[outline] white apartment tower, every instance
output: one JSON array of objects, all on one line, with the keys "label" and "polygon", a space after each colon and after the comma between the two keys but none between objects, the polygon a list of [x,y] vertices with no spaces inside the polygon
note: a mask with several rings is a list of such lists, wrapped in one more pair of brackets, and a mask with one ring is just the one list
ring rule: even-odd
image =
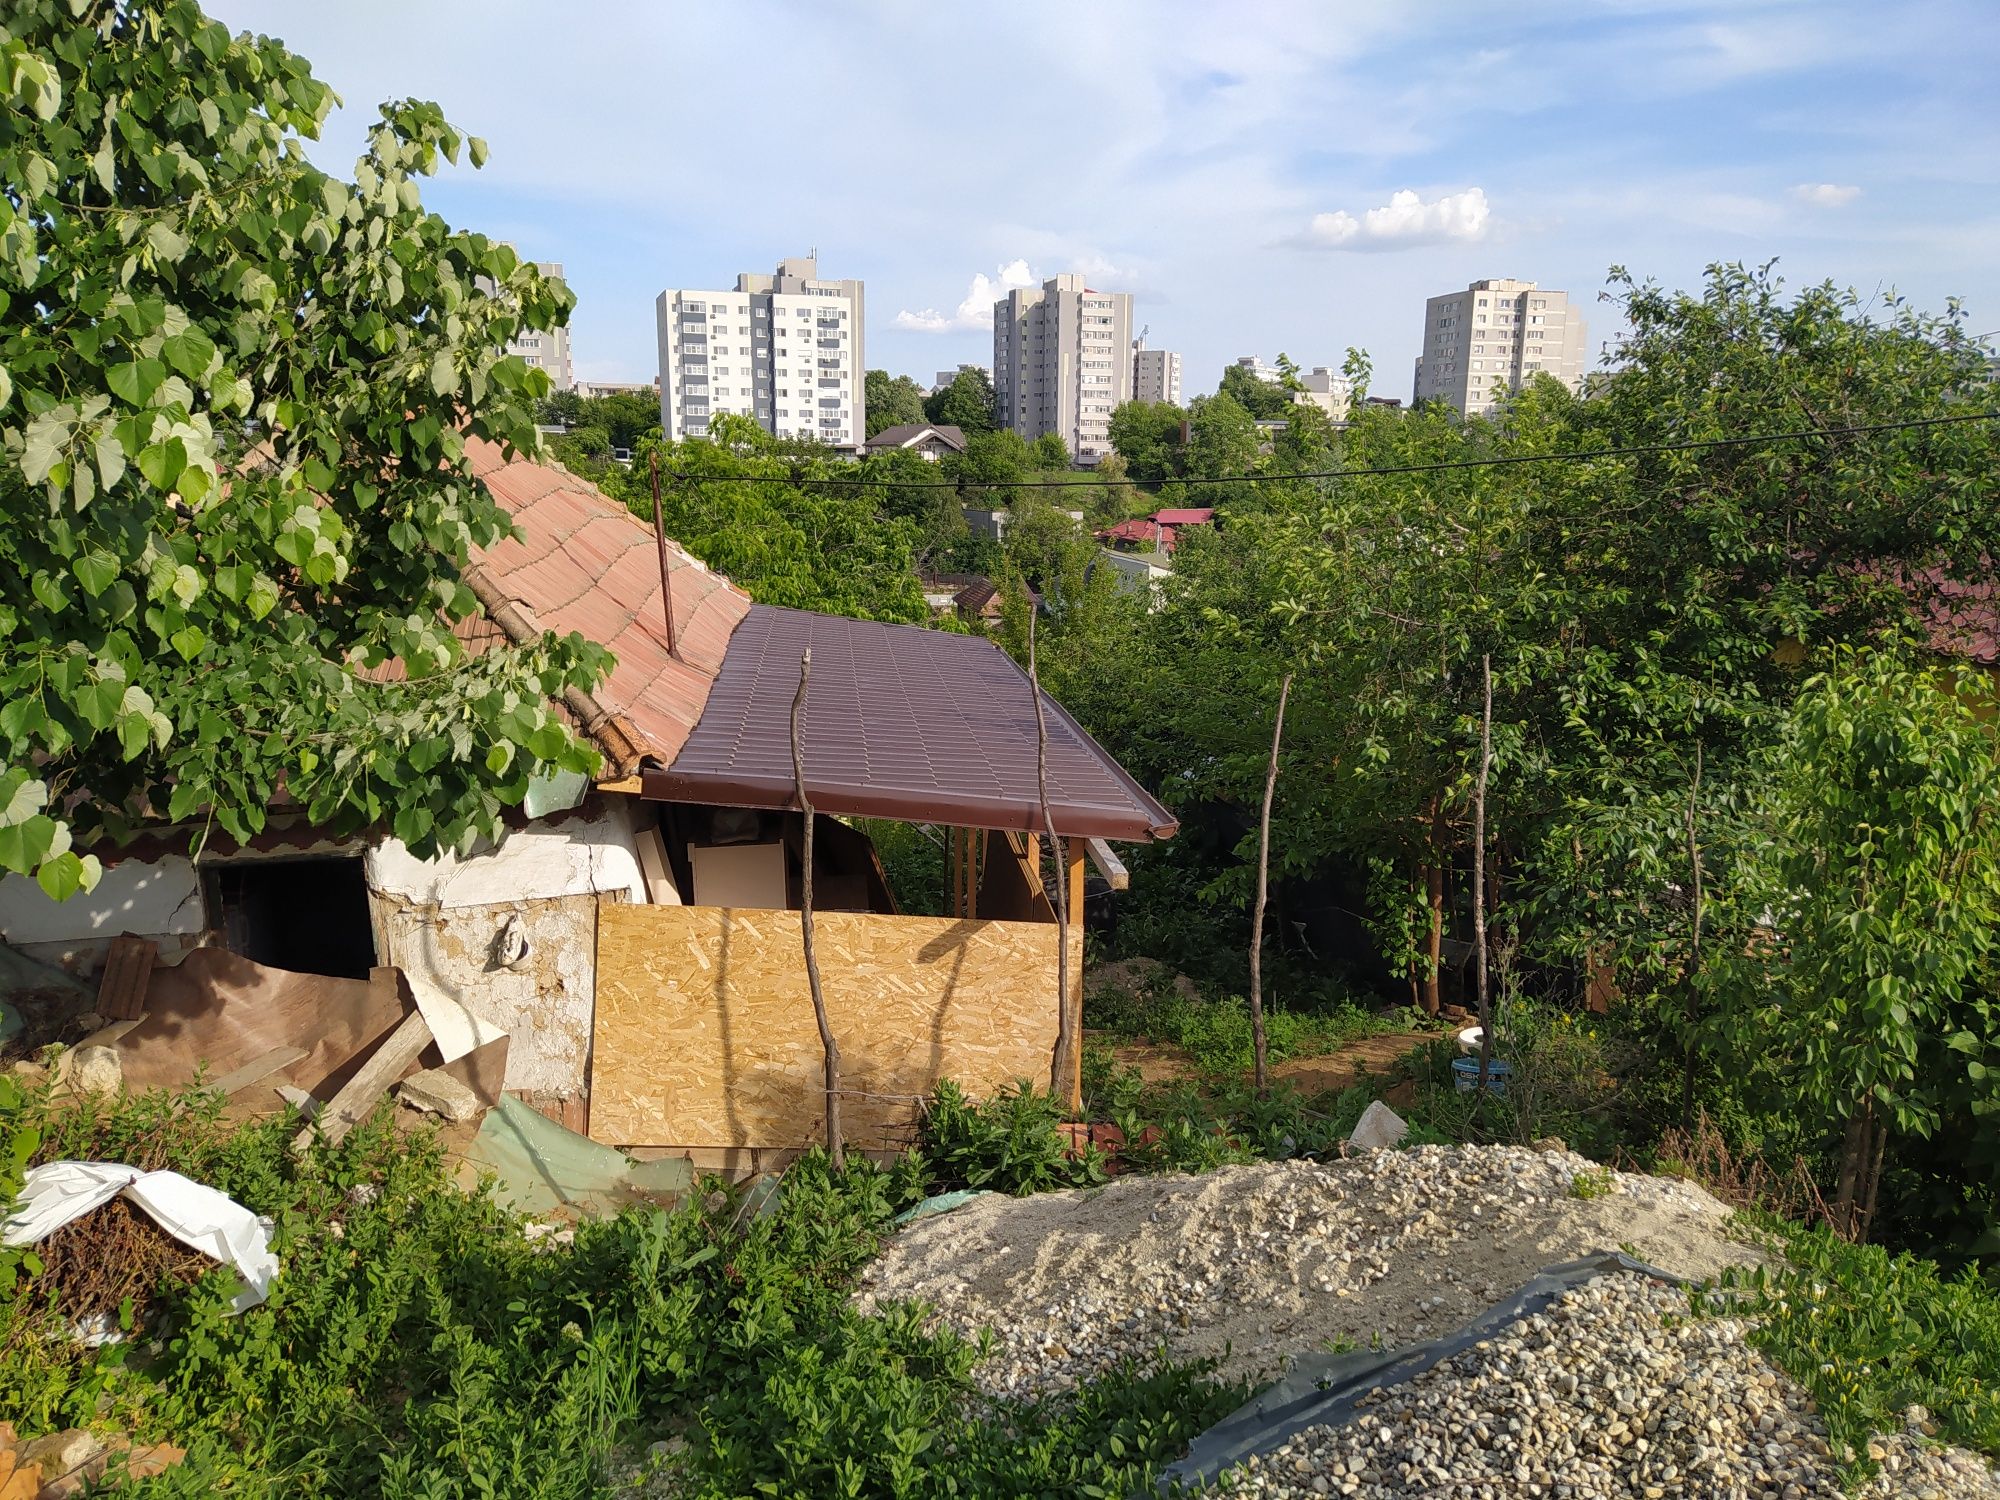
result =
[{"label": "white apartment tower", "polygon": [[[556,391],[570,390],[575,384],[570,352],[569,331],[566,326],[548,330],[524,330],[505,345],[505,353],[519,356],[530,366],[546,370]],[[560,282],[564,280],[562,264],[537,262],[536,268],[544,278]]]},{"label": "white apartment tower", "polygon": [[1039,288],[1016,289],[994,304],[994,381],[998,422],[1030,441],[1052,431],[1062,437],[1078,465],[1093,466],[1111,451],[1108,428],[1112,410],[1131,398],[1133,383],[1131,351],[1131,295],[1090,290],[1078,274],[1052,277]]},{"label": "white apartment tower", "polygon": [[1133,343],[1133,370],[1132,399],[1140,402],[1180,404],[1182,393],[1182,360],[1180,354],[1174,351],[1146,349],[1143,336]]},{"label": "white apartment tower", "polygon": [[1573,391],[1580,388],[1586,365],[1586,324],[1566,293],[1538,288],[1534,282],[1490,278],[1472,283],[1466,290],[1432,297],[1426,303],[1425,336],[1415,370],[1414,403],[1440,398],[1467,414],[1489,412],[1502,388],[1516,391],[1536,372],[1554,375]]},{"label": "white apartment tower", "polygon": [[773,275],[741,273],[733,291],[662,291],[656,303],[663,433],[668,440],[707,435],[712,418],[727,412],[750,416],[768,432],[858,449],[865,437],[863,285],[859,280],[821,280],[814,256],[782,259]]}]

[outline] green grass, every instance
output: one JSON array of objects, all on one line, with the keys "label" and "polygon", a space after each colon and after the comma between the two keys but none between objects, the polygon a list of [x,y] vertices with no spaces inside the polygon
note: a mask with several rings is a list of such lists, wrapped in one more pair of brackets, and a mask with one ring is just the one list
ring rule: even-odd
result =
[{"label": "green grass", "polygon": [[1753,1318],[1751,1340],[1810,1393],[1851,1478],[1873,1471],[1866,1449],[1870,1433],[1898,1433],[1909,1405],[1928,1409],[1940,1439],[2000,1457],[2000,1296],[1971,1269],[1951,1278],[1930,1261],[1844,1241],[1823,1227],[1808,1230],[1766,1219],[1762,1224],[1783,1246],[1783,1264],[1734,1274],[1703,1303],[1709,1312]]},{"label": "green grass", "polygon": [[[1238,995],[1220,999],[1192,998],[1157,988],[1139,995],[1109,990],[1092,995],[1086,1002],[1086,1025],[1123,1039],[1169,1043],[1184,1050],[1203,1074],[1214,1076],[1241,1074],[1254,1067],[1254,1039],[1247,1001]],[[1265,1008],[1267,1055],[1272,1062],[1323,1055],[1362,1038],[1402,1028],[1401,1018],[1379,1015],[1347,1000],[1320,1009],[1290,1010],[1273,1003]]]},{"label": "green grass", "polygon": [[185,1171],[273,1218],[283,1271],[266,1306],[226,1317],[233,1277],[222,1269],[159,1301],[160,1321],[130,1344],[84,1350],[61,1333],[59,1291],[30,1266],[0,1312],[0,1405],[26,1436],[93,1421],[188,1448],[188,1462],[150,1485],[160,1495],[385,1496],[401,1500],[573,1500],[610,1494],[607,1458],[670,1431],[688,1439],[673,1493],[699,1500],[758,1495],[1016,1496],[1147,1492],[1157,1469],[1246,1395],[1198,1366],[1116,1370],[1059,1408],[968,1402],[973,1346],[926,1328],[917,1308],[863,1319],[847,1305],[852,1277],[890,1227],[892,1213],[927,1187],[919,1161],[884,1170],[860,1161],[838,1175],[816,1154],[790,1168],[776,1213],[744,1214],[741,1191],[707,1183],[682,1210],[640,1210],[580,1225],[571,1247],[525,1241],[521,1219],[484,1196],[455,1191],[447,1161],[430,1134],[401,1135],[382,1117],[296,1162],[285,1148],[295,1119],[233,1129],[216,1118],[213,1096],[69,1107],[46,1092],[10,1100],[0,1118],[0,1161],[23,1142],[34,1158],[113,1155]]}]

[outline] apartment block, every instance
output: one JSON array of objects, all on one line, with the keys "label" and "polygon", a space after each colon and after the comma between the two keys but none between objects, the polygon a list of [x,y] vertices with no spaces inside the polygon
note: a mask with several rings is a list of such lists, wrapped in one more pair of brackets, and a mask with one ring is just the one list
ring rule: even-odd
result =
[{"label": "apartment block", "polygon": [[866,432],[863,282],[821,279],[814,256],[782,259],[773,274],[742,273],[731,291],[667,290],[656,302],[662,424],[667,440],[706,436],[715,417],[729,412],[750,417],[768,432],[859,450]]},{"label": "apartment block", "polygon": [[1477,280],[1464,290],[1431,297],[1426,303],[1424,341],[1415,367],[1414,403],[1440,398],[1468,414],[1490,412],[1502,390],[1517,390],[1536,372],[1553,375],[1574,391],[1580,388],[1587,363],[1587,328],[1580,311],[1563,291],[1540,289],[1535,282],[1506,279]]},{"label": "apartment block", "polygon": [[1088,288],[1079,274],[1053,276],[1039,288],[1016,289],[994,304],[994,379],[998,422],[1030,441],[1051,432],[1061,435],[1077,463],[1092,467],[1111,451],[1108,429],[1111,412],[1133,394],[1131,294],[1101,292]]},{"label": "apartment block", "polygon": [[1132,399],[1143,402],[1182,404],[1182,356],[1174,351],[1146,349],[1143,336],[1133,344],[1133,374]]},{"label": "apartment block", "polygon": [[[546,331],[525,330],[506,344],[504,352],[520,356],[528,365],[548,371],[554,391],[570,390],[575,384],[570,352],[569,330],[566,326]],[[537,270],[546,278],[560,282],[564,280],[562,264],[537,262]]]},{"label": "apartment block", "polygon": [[1343,372],[1329,367],[1315,367],[1299,375],[1303,389],[1295,394],[1295,401],[1317,405],[1335,422],[1346,420],[1352,401],[1352,382]]}]

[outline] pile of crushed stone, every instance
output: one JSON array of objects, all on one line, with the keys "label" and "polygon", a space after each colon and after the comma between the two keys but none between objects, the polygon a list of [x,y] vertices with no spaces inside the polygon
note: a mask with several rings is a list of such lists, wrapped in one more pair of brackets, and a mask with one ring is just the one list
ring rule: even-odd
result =
[{"label": "pile of crushed stone", "polygon": [[1615,1249],[1693,1280],[1713,1279],[1729,1266],[1757,1264],[1761,1253],[1729,1234],[1730,1210],[1699,1188],[1681,1181],[1605,1171],[1573,1153],[1509,1147],[1422,1147],[1404,1151],[1371,1151],[1336,1162],[1290,1162],[1234,1167],[1198,1176],[1126,1176],[1101,1187],[1017,1199],[989,1196],[902,1230],[862,1274],[855,1297],[864,1312],[883,1302],[917,1300],[933,1306],[936,1321],[972,1339],[991,1329],[995,1350],[974,1373],[988,1396],[1026,1396],[1065,1391],[1128,1357],[1215,1358],[1225,1376],[1263,1380],[1280,1374],[1297,1355],[1346,1348],[1394,1347],[1442,1334],[1465,1324],[1552,1264]]},{"label": "pile of crushed stone", "polygon": [[[1488,1500],[1537,1495],[1579,1500],[1655,1500],[1692,1494],[1781,1500],[1840,1500],[1845,1488],[1826,1433],[1806,1394],[1747,1342],[1741,1320],[1691,1317],[1685,1293],[1634,1274],[1596,1277],[1507,1329],[1402,1384],[1371,1392],[1346,1423],[1307,1428],[1223,1478],[1228,1494],[1295,1500],[1335,1494],[1364,1500],[1449,1495]],[[1857,1493],[1878,1500],[2000,1500],[2000,1479],[1979,1454],[1925,1442],[1929,1414],[1911,1407],[1905,1431],[1869,1444],[1880,1470]]]}]

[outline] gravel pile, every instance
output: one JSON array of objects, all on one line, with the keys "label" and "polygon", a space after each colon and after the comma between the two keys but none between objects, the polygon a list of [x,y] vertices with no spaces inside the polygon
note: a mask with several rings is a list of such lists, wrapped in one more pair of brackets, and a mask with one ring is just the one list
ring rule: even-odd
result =
[{"label": "gravel pile", "polygon": [[901,1231],[864,1273],[856,1297],[865,1311],[884,1300],[921,1300],[935,1307],[938,1321],[972,1338],[990,1328],[997,1346],[975,1375],[989,1396],[1063,1391],[1127,1356],[1215,1357],[1228,1375],[1277,1375],[1295,1356],[1332,1347],[1397,1346],[1460,1327],[1552,1263],[1619,1248],[1682,1275],[1703,1279],[1760,1257],[1726,1232],[1729,1210],[1701,1190],[1679,1181],[1605,1172],[1575,1154],[1502,1147],[1425,1147],[1366,1153],[1335,1163],[1292,1162],[1229,1168],[1202,1176],[1125,1177],[1099,1188],[1013,1199],[990,1197]]},{"label": "gravel pile", "polygon": [[[1405,1384],[1374,1393],[1341,1427],[1312,1427],[1230,1475],[1223,1487],[1237,1496],[1463,1497],[1473,1500],[1542,1496],[1581,1500],[1707,1496],[1763,1500],[1838,1500],[1844,1490],[1825,1433],[1804,1393],[1745,1341],[1740,1321],[1689,1317],[1685,1295],[1635,1275],[1599,1277],[1528,1318]],[[1882,1471],[1858,1493],[1883,1500],[2000,1500],[2000,1483],[1979,1455],[1925,1443],[1926,1414],[1913,1407],[1906,1432],[1870,1444]]]}]

